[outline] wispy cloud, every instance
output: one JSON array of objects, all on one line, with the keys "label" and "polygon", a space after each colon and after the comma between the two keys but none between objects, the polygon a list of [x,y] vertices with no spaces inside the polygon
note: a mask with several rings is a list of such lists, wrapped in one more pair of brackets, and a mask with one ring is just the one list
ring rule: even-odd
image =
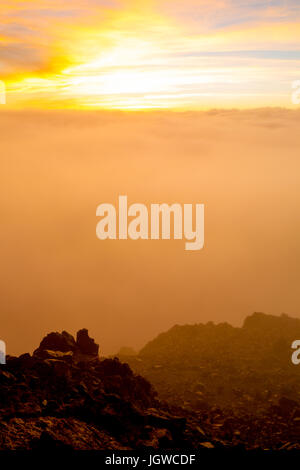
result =
[{"label": "wispy cloud", "polygon": [[252,0],[185,0],[148,0],[141,2],[134,0],[76,0],[72,1],[52,0],[11,1],[3,1],[0,34],[0,72],[3,79],[7,80],[8,102],[11,106],[46,105],[86,107],[139,108],[158,107],[185,107],[282,105],[290,105],[290,81],[298,78],[300,65],[300,6],[296,0],[272,0],[259,2]]}]

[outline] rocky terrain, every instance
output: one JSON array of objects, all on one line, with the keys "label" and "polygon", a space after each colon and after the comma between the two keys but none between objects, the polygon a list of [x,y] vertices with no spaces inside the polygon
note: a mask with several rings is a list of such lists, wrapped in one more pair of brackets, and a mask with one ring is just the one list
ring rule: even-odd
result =
[{"label": "rocky terrain", "polygon": [[55,449],[94,450],[175,449],[192,448],[222,450],[300,449],[300,367],[291,363],[291,343],[300,337],[300,321],[284,315],[277,317],[261,314],[254,314],[246,319],[242,328],[235,328],[227,324],[214,325],[213,323],[173,327],[150,342],[136,355],[132,349],[123,348],[119,358],[99,358],[99,346],[91,339],[85,329],[78,331],[76,339],[66,332],[48,334],[32,355],[24,354],[19,357],[7,357],[7,365],[0,365],[0,450],[26,450]]},{"label": "rocky terrain", "polygon": [[32,355],[26,354],[16,357],[7,357],[7,364],[0,367],[0,450],[24,450],[57,449],[94,450],[109,449],[168,448],[212,445],[200,431],[191,427],[187,419],[181,414],[176,413],[159,401],[153,388],[147,380],[133,373],[129,366],[116,359],[100,359],[98,355],[98,346],[88,335],[87,329],[78,331],[76,341],[69,333],[51,333],[44,338]]},{"label": "rocky terrain", "polygon": [[300,366],[293,365],[291,361],[292,350],[291,345],[295,339],[300,339],[300,320],[283,315],[277,317],[260,313],[256,313],[246,319],[242,328],[236,328],[226,323],[216,325],[211,322],[204,324],[176,326],[161,334],[142,349],[138,355],[118,356],[123,360],[129,363],[134,371],[142,375],[152,383],[158,392],[158,397],[177,407],[181,407],[185,413],[192,415],[194,422],[209,439],[244,446],[248,448],[300,448]]}]

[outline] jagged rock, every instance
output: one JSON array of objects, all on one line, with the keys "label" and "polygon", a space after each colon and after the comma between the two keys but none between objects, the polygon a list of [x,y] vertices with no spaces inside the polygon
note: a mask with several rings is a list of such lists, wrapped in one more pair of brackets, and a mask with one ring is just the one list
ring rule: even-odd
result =
[{"label": "jagged rock", "polygon": [[[149,343],[138,356],[126,357],[132,368],[117,359],[99,359],[98,347],[85,330],[78,332],[77,341],[66,333],[52,333],[45,338],[33,356],[7,357],[7,365],[0,368],[0,449],[43,449],[70,446],[74,449],[134,449],[138,447],[219,449],[224,447],[238,449],[298,449],[300,430],[299,380],[300,368],[290,362],[290,346],[293,339],[300,337],[300,321],[286,316],[276,317],[254,314],[240,329],[224,324],[215,324],[177,326]],[[168,403],[160,401],[152,386],[153,381],[160,394]]]},{"label": "jagged rock", "polygon": [[55,332],[50,333],[42,340],[38,349],[34,351],[34,355],[39,356],[43,351],[48,350],[66,352],[71,351],[75,352],[77,350],[77,346],[73,336],[65,331],[61,333]]},{"label": "jagged rock", "polygon": [[297,418],[300,413],[299,386],[300,376],[300,367],[291,363],[291,345],[294,340],[300,338],[300,319],[290,317],[285,314],[278,316],[255,313],[244,320],[243,326],[239,328],[225,323],[219,324],[212,323],[176,326],[158,336],[147,344],[136,357],[125,357],[134,372],[144,376],[157,389],[159,398],[168,401],[171,405],[182,407],[187,415],[194,413],[203,432],[217,442],[222,441],[231,447],[241,445],[251,448],[279,448],[286,440],[292,444],[299,441],[300,429]]},{"label": "jagged rock", "polygon": [[89,337],[87,329],[82,329],[77,332],[76,342],[72,335],[65,331],[61,333],[53,332],[47,335],[41,342],[39,348],[34,351],[34,357],[38,357],[44,359],[55,358],[63,360],[71,360],[72,356],[76,361],[85,360],[85,356],[98,357],[99,347],[92,338]]},{"label": "jagged rock", "polygon": [[32,357],[27,355],[16,358],[10,358],[5,367],[0,369],[0,450],[14,449],[16,450],[87,449],[133,449],[139,446],[169,447],[192,446],[195,442],[184,433],[188,423],[169,411],[167,406],[157,400],[155,392],[149,382],[133,373],[128,364],[123,364],[117,359],[100,360],[97,355],[99,347],[89,338],[87,330],[81,330],[77,337],[77,342],[66,332],[48,334]]},{"label": "jagged rock", "polygon": [[97,345],[93,339],[89,337],[87,329],[82,329],[77,332],[76,346],[77,344],[79,351],[83,354],[94,356],[98,356],[99,349],[99,345]]},{"label": "jagged rock", "polygon": [[35,357],[31,356],[30,354],[26,353],[27,354],[23,354],[18,357],[10,356],[9,355],[6,357],[6,361],[8,365],[12,366],[16,369],[21,369],[25,367],[25,368],[33,366],[35,362]]}]

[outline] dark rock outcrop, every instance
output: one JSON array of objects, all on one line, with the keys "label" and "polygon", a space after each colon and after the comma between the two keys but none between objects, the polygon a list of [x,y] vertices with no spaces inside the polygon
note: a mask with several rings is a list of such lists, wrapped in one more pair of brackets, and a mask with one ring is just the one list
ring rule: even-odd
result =
[{"label": "dark rock outcrop", "polygon": [[[211,322],[205,325],[176,326],[146,345],[139,355],[101,360],[98,356],[98,347],[85,330],[80,330],[76,340],[67,333],[52,333],[45,338],[33,355],[24,354],[19,357],[7,357],[7,364],[0,366],[0,449],[135,449],[147,447],[157,448],[242,449],[300,449],[300,400],[299,396],[300,368],[291,363],[291,341],[300,338],[300,321],[286,316],[277,317],[255,314],[246,320],[242,328],[235,328],[227,324],[215,325]],[[158,397],[153,387],[152,382],[158,391]]]},{"label": "dark rock outcrop", "polygon": [[53,332],[47,335],[41,342],[39,347],[34,352],[34,356],[42,358],[53,358],[58,357],[54,353],[58,352],[58,356],[65,352],[70,355],[72,354],[78,357],[81,356],[81,359],[84,359],[84,356],[97,357],[99,352],[99,346],[95,343],[94,339],[90,338],[87,329],[82,329],[77,332],[76,341],[72,335],[65,331],[61,333]]},{"label": "dark rock outcrop", "polygon": [[187,420],[173,411],[166,405],[157,400],[156,393],[150,383],[142,377],[133,373],[128,364],[121,363],[118,359],[107,359],[101,360],[98,356],[98,345],[89,337],[86,329],[78,331],[77,341],[67,333],[51,333],[44,338],[33,356],[26,354],[19,357],[7,357],[7,365],[0,366],[0,450],[25,449],[39,450],[96,449],[134,449],[142,447],[169,448],[190,447],[208,439],[198,432],[190,433]]},{"label": "dark rock outcrop", "polygon": [[148,379],[157,389],[159,398],[181,407],[186,411],[197,416],[204,432],[224,441],[228,440],[249,447],[278,448],[287,444],[291,446],[300,445],[300,397],[299,393],[300,375],[300,366],[295,366],[291,361],[292,350],[291,345],[295,339],[300,339],[300,320],[284,314],[277,316],[255,313],[246,319],[241,329],[225,323],[217,324],[210,322],[203,324],[175,326],[148,343],[136,357],[120,355],[120,359],[129,363],[133,370]]},{"label": "dark rock outcrop", "polygon": [[46,350],[65,352],[71,351],[76,352],[77,346],[73,336],[65,331],[61,332],[63,333],[53,332],[47,335],[41,342],[39,348],[33,353],[38,356],[41,353]]},{"label": "dark rock outcrop", "polygon": [[94,356],[98,356],[99,348],[99,347],[95,342],[94,340],[89,337],[87,329],[82,329],[77,332],[77,337],[76,344],[79,350],[82,354],[85,354]]}]

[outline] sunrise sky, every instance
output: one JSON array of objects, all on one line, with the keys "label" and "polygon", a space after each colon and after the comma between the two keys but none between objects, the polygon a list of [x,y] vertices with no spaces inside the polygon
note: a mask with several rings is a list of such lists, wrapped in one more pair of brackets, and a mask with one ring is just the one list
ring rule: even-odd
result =
[{"label": "sunrise sky", "polygon": [[143,0],[0,0],[0,77],[5,83],[7,91],[7,106],[13,108],[68,108],[149,109],[153,108],[202,109],[213,107],[234,107],[291,106],[291,83],[300,78],[300,0]]}]

